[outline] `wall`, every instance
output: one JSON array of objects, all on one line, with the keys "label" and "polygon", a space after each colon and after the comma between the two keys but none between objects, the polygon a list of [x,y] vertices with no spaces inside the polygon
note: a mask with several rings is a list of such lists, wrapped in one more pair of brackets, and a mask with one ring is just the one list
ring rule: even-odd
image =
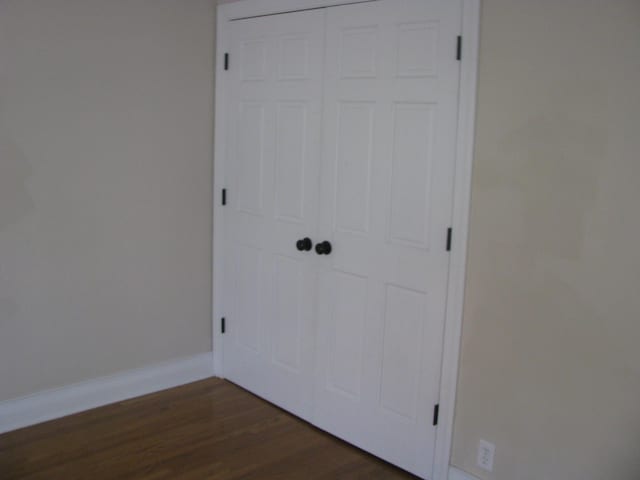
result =
[{"label": "wall", "polygon": [[[459,391],[455,425],[453,463],[485,480],[638,480],[640,476],[640,258],[638,251],[640,228],[640,5],[637,0],[483,0],[482,15],[476,150],[467,287]],[[475,467],[476,447],[481,437],[497,444],[495,472],[488,475]]]},{"label": "wall", "polygon": [[0,400],[178,357],[205,352],[211,349],[210,310],[211,174],[214,31],[214,4],[208,0],[1,0],[0,5]]},{"label": "wall", "polygon": [[[452,463],[487,480],[637,480],[640,476],[640,297],[640,257],[636,252],[639,237],[640,147],[640,3],[635,0],[483,0],[477,136],[466,307]],[[213,34],[213,8],[208,0],[1,0],[0,5],[0,400],[43,389],[210,349],[210,171]],[[487,475],[473,466],[479,437],[497,443],[496,472]]]}]

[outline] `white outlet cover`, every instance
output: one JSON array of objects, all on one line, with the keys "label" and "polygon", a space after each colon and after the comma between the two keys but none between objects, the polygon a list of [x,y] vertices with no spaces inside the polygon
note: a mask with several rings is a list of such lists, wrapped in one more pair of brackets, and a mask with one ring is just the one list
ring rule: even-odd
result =
[{"label": "white outlet cover", "polygon": [[480,439],[478,446],[477,457],[477,466],[487,471],[492,472],[493,468],[495,452],[495,445],[485,440]]}]

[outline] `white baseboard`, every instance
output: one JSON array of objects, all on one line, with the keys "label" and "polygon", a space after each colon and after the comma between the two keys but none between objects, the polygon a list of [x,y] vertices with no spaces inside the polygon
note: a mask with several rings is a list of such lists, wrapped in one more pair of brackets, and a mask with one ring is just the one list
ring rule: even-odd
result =
[{"label": "white baseboard", "polygon": [[455,467],[451,466],[449,470],[449,480],[479,480],[478,478],[467,473]]},{"label": "white baseboard", "polygon": [[37,393],[28,396],[0,402],[0,433],[9,431],[112,403],[170,388],[213,376],[213,361],[212,352],[175,360],[123,372]]}]

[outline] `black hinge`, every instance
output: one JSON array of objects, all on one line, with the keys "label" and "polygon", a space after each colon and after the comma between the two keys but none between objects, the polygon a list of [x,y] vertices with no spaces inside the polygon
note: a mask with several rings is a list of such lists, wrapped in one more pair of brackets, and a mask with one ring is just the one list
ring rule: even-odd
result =
[{"label": "black hinge", "polygon": [[437,404],[434,406],[433,419],[433,426],[437,426],[438,425],[439,409],[439,404]]},{"label": "black hinge", "polygon": [[222,197],[221,202],[223,206],[225,206],[227,202],[226,188],[223,188],[222,191]]},{"label": "black hinge", "polygon": [[222,317],[221,320],[221,333],[224,334],[226,330],[226,321],[225,317]]},{"label": "black hinge", "polygon": [[458,36],[457,39],[456,58],[457,60],[461,60],[462,50],[462,36]]},{"label": "black hinge", "polygon": [[446,251],[451,251],[452,241],[452,228],[448,228],[447,232],[447,236]]},{"label": "black hinge", "polygon": [[229,70],[229,53],[225,53],[224,56],[224,70]]}]

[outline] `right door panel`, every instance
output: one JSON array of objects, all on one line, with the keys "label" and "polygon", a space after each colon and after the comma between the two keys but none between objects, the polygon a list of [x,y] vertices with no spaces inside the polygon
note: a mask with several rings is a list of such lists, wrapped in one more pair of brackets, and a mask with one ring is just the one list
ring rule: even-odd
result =
[{"label": "right door panel", "polygon": [[331,255],[319,257],[319,275],[314,424],[424,478],[431,478],[436,429],[432,424],[433,407],[438,401],[448,266],[446,239],[451,216],[459,66],[455,56],[456,38],[460,30],[460,1],[384,0],[327,9],[327,32],[324,89],[324,129],[319,232],[334,245]]}]

